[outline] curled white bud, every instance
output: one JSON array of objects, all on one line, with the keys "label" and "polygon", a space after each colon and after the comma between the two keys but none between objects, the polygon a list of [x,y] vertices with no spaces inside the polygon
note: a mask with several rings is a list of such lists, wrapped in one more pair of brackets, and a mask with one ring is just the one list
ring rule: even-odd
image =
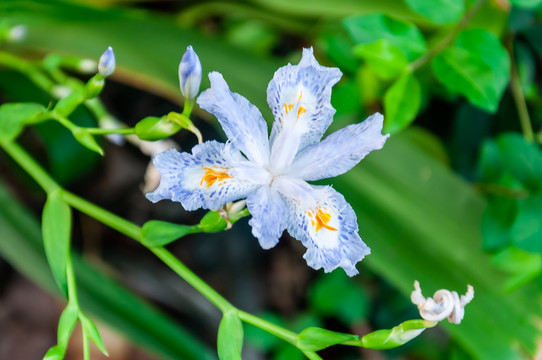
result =
[{"label": "curled white bud", "polygon": [[115,68],[115,56],[113,50],[111,46],[109,46],[106,51],[102,54],[99,60],[98,67],[98,71],[101,76],[106,77],[110,75],[114,72]]},{"label": "curled white bud", "polygon": [[22,40],[26,37],[27,31],[27,27],[24,25],[16,25],[10,29],[7,35],[7,40],[11,42],[18,42]]},{"label": "curled white bud", "polygon": [[459,296],[457,292],[443,289],[436,291],[432,298],[425,298],[422,294],[420,286],[418,281],[414,281],[414,290],[411,295],[411,300],[418,308],[423,319],[431,321],[440,321],[446,318],[452,323],[459,324],[464,316],[464,307],[474,298],[474,291],[472,285],[467,285],[467,294]]},{"label": "curled white bud", "polygon": [[199,58],[191,46],[188,46],[186,52],[185,52],[179,65],[179,73],[180,89],[184,97],[189,101],[194,99],[198,94],[200,86],[202,74],[202,67]]}]

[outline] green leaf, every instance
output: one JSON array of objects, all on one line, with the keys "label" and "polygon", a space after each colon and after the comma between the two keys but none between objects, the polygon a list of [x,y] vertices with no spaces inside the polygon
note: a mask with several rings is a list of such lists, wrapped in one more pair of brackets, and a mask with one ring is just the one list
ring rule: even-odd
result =
[{"label": "green leaf", "polygon": [[72,133],[74,137],[80,144],[93,151],[103,156],[104,154],[103,150],[98,144],[92,135],[90,134],[85,130],[83,128],[77,127],[72,132]]},{"label": "green leaf", "polygon": [[487,208],[483,215],[481,226],[482,224],[483,246],[485,250],[492,251],[500,249],[511,242],[511,236],[510,232],[516,218],[518,210],[517,200],[515,199],[499,196],[494,196],[489,199]]},{"label": "green leaf", "polygon": [[387,91],[384,97],[385,119],[385,132],[395,133],[407,127],[415,118],[419,111],[421,99],[421,89],[418,81],[413,74],[407,73],[397,80]]},{"label": "green leaf", "polygon": [[311,289],[309,300],[316,313],[325,316],[332,316],[337,317],[346,325],[356,324],[366,318],[368,309],[369,301],[363,290],[358,283],[353,281],[343,273],[339,272],[333,272],[317,278]]},{"label": "green leaf", "polygon": [[422,34],[414,24],[404,21],[399,21],[382,14],[372,14],[370,15],[363,15],[346,18],[343,22],[343,25],[356,44],[362,44],[371,43],[383,39],[388,41],[404,52],[409,60],[413,60],[422,55],[427,50],[424,38]]},{"label": "green leaf", "polygon": [[542,5],[542,0],[510,0],[510,1],[514,6],[526,8],[534,8],[540,6],[541,3]]},{"label": "green leaf", "polygon": [[55,345],[48,350],[43,359],[44,360],[63,360],[65,355],[66,349],[62,347],[59,345]]},{"label": "green leaf", "polygon": [[381,39],[374,42],[356,45],[353,49],[355,55],[366,60],[368,64],[372,67],[379,76],[384,79],[391,79],[397,76],[405,69],[409,62],[404,52],[398,47],[393,44],[390,40],[385,39]]},{"label": "green leaf", "polygon": [[519,202],[517,216],[511,230],[511,238],[513,243],[518,247],[527,251],[534,252],[542,252],[542,217],[541,213],[542,207],[542,195],[536,195]]},{"label": "green leaf", "polygon": [[532,357],[536,352],[537,339],[541,333],[534,325],[537,314],[542,312],[542,307],[538,299],[524,288],[504,295],[503,287],[508,277],[492,265],[489,257],[481,248],[480,222],[486,205],[485,200],[469,183],[455,174],[439,159],[417,145],[419,136],[424,135],[414,127],[388,139],[383,149],[372,153],[350,171],[334,180],[334,187],[343,194],[355,210],[362,237],[371,249],[371,255],[366,257],[360,265],[365,266],[382,276],[402,292],[406,299],[413,290],[412,283],[415,278],[431,291],[443,288],[464,290],[467,283],[475,287],[476,299],[466,307],[465,317],[460,326],[441,323],[443,329],[474,358],[486,359],[501,359],[520,358],[525,354]]},{"label": "green leaf", "polygon": [[464,95],[472,104],[490,112],[496,112],[501,97],[509,81],[510,75],[510,59],[506,50],[497,37],[488,31],[480,29],[466,30],[459,34],[454,46],[449,47],[433,59],[433,71],[438,79],[444,84],[449,91]]},{"label": "green leaf", "polygon": [[42,218],[42,229],[44,246],[48,261],[54,278],[62,292],[67,296],[67,261],[69,254],[71,231],[71,208],[63,201],[60,191],[54,191],[48,195],[43,211]]},{"label": "green leaf", "polygon": [[219,326],[218,333],[217,342],[218,356],[220,360],[232,360],[241,359],[241,353],[243,342],[243,326],[241,321],[236,312],[237,311],[226,311],[224,314]]},{"label": "green leaf", "polygon": [[357,340],[360,338],[356,335],[336,332],[316,327],[309,327],[296,336],[296,344],[299,349],[305,351],[318,351],[334,345],[340,344],[350,340]]},{"label": "green leaf", "polygon": [[438,323],[425,320],[418,319],[414,320],[409,320],[389,330],[378,330],[362,337],[360,345],[366,348],[382,350],[394,348],[404,344],[421,334],[426,328],[430,328],[435,326]]},{"label": "green leaf", "polygon": [[534,254],[511,246],[494,255],[492,259],[493,264],[494,264],[511,275],[510,276],[505,283],[505,289],[509,292],[515,290],[522,285],[540,276],[542,272],[542,253]]},{"label": "green leaf", "polygon": [[412,10],[430,20],[436,24],[449,24],[458,21],[465,11],[465,1],[451,0],[405,0],[408,5]]},{"label": "green leaf", "polygon": [[34,103],[8,103],[0,106],[0,143],[11,141],[17,137],[22,130],[25,123],[31,123],[38,119],[39,115],[43,114],[46,110],[42,105]]},{"label": "green leaf", "polygon": [[198,232],[197,227],[156,220],[150,220],[143,225],[142,230],[142,244],[149,247],[162,246],[166,245],[182,237],[192,233]]},{"label": "green leaf", "polygon": [[525,187],[533,192],[539,192],[542,188],[542,152],[537,144],[526,141],[520,134],[515,133],[501,134],[497,140],[498,149],[503,168],[513,174],[517,179],[523,183]]},{"label": "green leaf", "polygon": [[150,141],[154,141],[162,139],[170,136],[174,134],[180,130],[181,126],[178,124],[168,120],[167,115],[160,118],[150,116],[143,119],[136,124],[135,129],[136,134],[140,139]]},{"label": "green leaf", "polygon": [[77,323],[79,316],[79,311],[77,307],[73,305],[68,304],[62,313],[59,320],[57,332],[57,341],[59,346],[65,349],[67,348],[69,339]]},{"label": "green leaf", "polygon": [[98,348],[104,355],[108,356],[107,350],[106,350],[100,335],[95,325],[92,320],[82,313],[79,313],[79,317],[83,331],[94,343]]}]

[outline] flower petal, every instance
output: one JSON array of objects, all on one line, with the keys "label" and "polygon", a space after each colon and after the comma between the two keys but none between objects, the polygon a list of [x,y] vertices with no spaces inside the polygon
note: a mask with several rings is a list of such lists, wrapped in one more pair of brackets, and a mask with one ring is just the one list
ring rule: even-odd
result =
[{"label": "flower petal", "polygon": [[155,202],[165,199],[169,199],[180,202],[187,211],[195,210],[199,208],[210,209],[217,209],[229,202],[244,198],[261,186],[257,180],[265,176],[265,170],[256,167],[246,168],[244,164],[235,160],[243,158],[237,149],[215,141],[208,141],[193,148],[191,154],[173,149],[158,154],[153,161],[161,175],[160,184],[154,192],[147,194],[148,199]]},{"label": "flower petal", "polygon": [[287,211],[286,205],[281,195],[276,191],[267,186],[262,186],[256,191],[249,195],[247,199],[247,206],[252,216],[248,223],[252,228],[252,233],[258,240],[263,249],[269,249],[273,247],[278,243],[279,239],[286,227],[285,215]]},{"label": "flower petal", "polygon": [[271,143],[273,143],[278,134],[282,131],[285,121],[293,121],[291,117],[286,117],[297,103],[301,103],[293,119],[297,125],[303,129],[300,142],[299,149],[318,142],[331,123],[335,110],[330,104],[331,88],[340,78],[342,74],[338,68],[330,68],[319,65],[314,57],[312,48],[303,50],[303,55],[299,64],[293,66],[289,64],[277,70],[267,89],[267,100],[274,116],[274,121],[271,136]]},{"label": "flower petal", "polygon": [[[330,272],[341,266],[350,277],[358,273],[354,265],[371,252],[367,245],[363,242],[358,234],[358,228],[356,216],[351,206],[347,203],[342,195],[328,186],[312,186],[311,195],[314,199],[314,205],[309,207],[302,205],[308,203],[294,198],[289,198],[288,204],[289,208],[289,215],[287,229],[292,236],[299,240],[308,248],[304,256],[309,266],[315,269],[323,268],[325,272]],[[284,181],[279,187],[288,186]]]},{"label": "flower petal", "polygon": [[382,135],[381,133],[383,125],[383,116],[377,112],[361,123],[348,126],[329,135],[321,142],[317,144],[306,148],[297,155],[294,161],[286,172],[289,176],[301,178],[308,181],[317,180],[338,176],[348,171],[366,156],[370,151],[381,149],[390,134]]},{"label": "flower petal", "polygon": [[236,93],[232,93],[222,75],[217,72],[210,72],[209,77],[211,84],[211,88],[206,90],[198,97],[197,102],[201,107],[216,116],[228,138],[238,149],[246,155],[248,159],[257,163],[263,166],[268,164],[269,156],[269,146],[267,125],[259,110],[244,97]]}]

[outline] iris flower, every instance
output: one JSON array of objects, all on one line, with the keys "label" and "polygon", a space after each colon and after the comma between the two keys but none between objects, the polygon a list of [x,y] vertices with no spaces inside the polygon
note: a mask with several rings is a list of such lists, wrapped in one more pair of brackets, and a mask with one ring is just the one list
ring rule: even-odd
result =
[{"label": "iris flower", "polygon": [[267,89],[267,100],[274,116],[270,138],[266,123],[259,110],[241,95],[231,92],[222,75],[216,72],[209,73],[211,86],[197,98],[199,106],[216,116],[228,138],[228,142],[209,141],[193,147],[192,154],[171,149],[155,156],[154,163],[161,174],[160,184],[154,192],[147,194],[147,198],[154,202],[164,199],[180,202],[186,210],[217,209],[229,202],[246,198],[246,204],[252,216],[248,223],[263,249],[270,249],[276,245],[285,229],[308,249],[304,255],[309,266],[329,272],[341,266],[349,276],[357,275],[356,264],[371,252],[359,236],[356,215],[342,195],[329,186],[315,186],[307,182],[338,176],[349,170],[370,152],[381,148],[389,135],[382,135],[383,116],[377,112],[361,123],[348,126],[320,140],[331,123],[335,111],[330,102],[332,86],[343,76],[340,70],[319,65],[310,49],[305,49],[299,65],[287,65],[277,70]]}]

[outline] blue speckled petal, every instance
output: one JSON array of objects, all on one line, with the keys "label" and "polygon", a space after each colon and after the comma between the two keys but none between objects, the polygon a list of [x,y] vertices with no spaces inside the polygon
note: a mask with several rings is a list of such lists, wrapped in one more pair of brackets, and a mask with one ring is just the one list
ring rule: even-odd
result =
[{"label": "blue speckled petal", "polygon": [[321,142],[317,144],[306,148],[297,155],[294,161],[286,171],[289,176],[295,177],[310,181],[333,177],[340,175],[348,171],[366,156],[370,151],[381,149],[390,134],[382,135],[381,133],[383,125],[383,117],[380,113],[375,113],[360,124],[351,125],[339,130],[328,136]]},{"label": "blue speckled petal", "polygon": [[253,167],[245,171],[238,171],[246,166],[241,162],[236,161],[242,159],[240,152],[231,146],[214,141],[208,141],[193,148],[191,154],[173,149],[158,154],[153,161],[161,175],[160,184],[154,192],[147,194],[147,198],[154,202],[164,199],[169,199],[180,202],[187,211],[195,210],[199,208],[210,209],[217,209],[229,202],[244,198],[261,186],[258,182],[253,180],[261,177],[261,173],[265,173],[261,168]]},{"label": "blue speckled petal", "polygon": [[281,195],[273,189],[267,186],[263,186],[248,196],[247,201],[247,206],[252,216],[251,220],[248,221],[251,226],[253,235],[258,239],[260,244],[263,249],[269,249],[273,247],[278,243],[279,239],[286,227],[286,218],[287,210],[286,205]]},{"label": "blue speckled petal", "polygon": [[289,201],[289,216],[287,228],[289,234],[301,241],[307,248],[304,258],[309,266],[315,269],[323,268],[325,272],[330,272],[339,267],[343,268],[348,275],[352,276],[358,273],[355,265],[371,252],[368,246],[363,242],[358,234],[358,228],[356,216],[351,206],[347,203],[342,195],[331,188],[326,186],[313,186],[313,195],[317,205],[308,209],[295,201]]},{"label": "blue speckled petal", "polygon": [[[331,88],[340,78],[342,74],[338,68],[330,68],[319,65],[314,57],[312,48],[304,49],[302,59],[298,65],[287,65],[277,70],[267,89],[267,100],[274,116],[274,121],[271,134],[271,144],[273,144],[276,138],[283,128],[286,121],[296,121],[296,127],[302,128],[299,146],[300,150],[319,141],[331,123],[335,110],[330,104]],[[287,116],[299,102],[302,106],[295,111],[295,117]]]},{"label": "blue speckled petal", "polygon": [[259,110],[244,97],[236,93],[232,93],[222,75],[216,72],[210,72],[209,77],[211,84],[211,88],[206,90],[198,97],[197,102],[201,107],[216,116],[229,140],[252,161],[264,166],[269,162],[269,145],[267,124],[263,118]]}]

